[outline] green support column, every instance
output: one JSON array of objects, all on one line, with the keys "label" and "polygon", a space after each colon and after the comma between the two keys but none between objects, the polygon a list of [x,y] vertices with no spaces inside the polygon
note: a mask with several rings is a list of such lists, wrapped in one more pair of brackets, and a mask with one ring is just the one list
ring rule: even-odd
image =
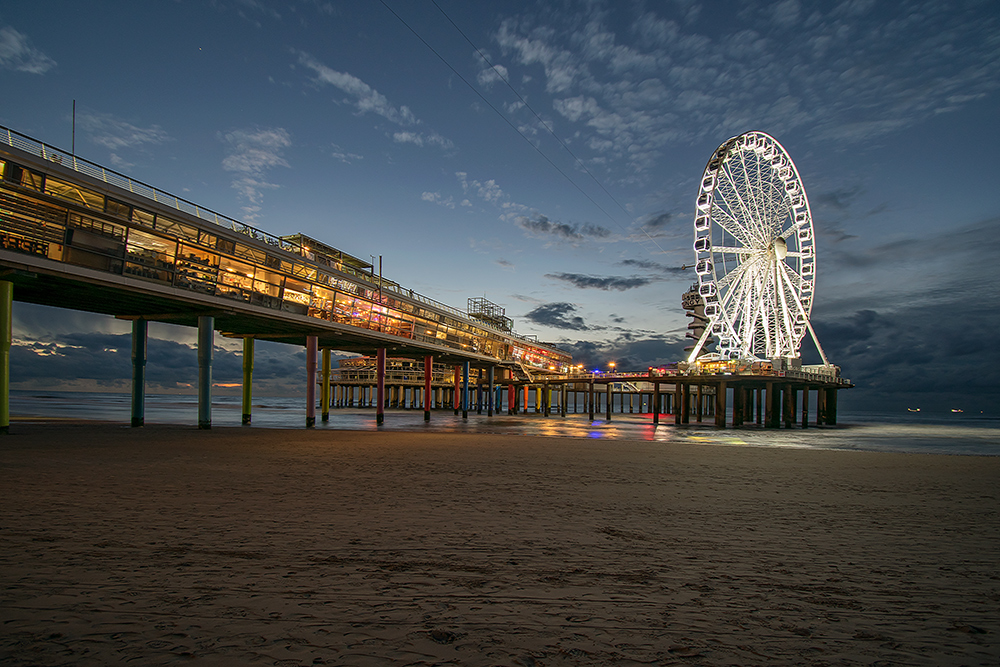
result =
[{"label": "green support column", "polygon": [[214,340],[214,316],[198,316],[198,348],[197,353],[199,370],[198,389],[198,429],[211,429],[212,375],[212,364]]},{"label": "green support column", "polygon": [[13,285],[10,281],[0,281],[0,435],[9,433],[10,418],[9,403],[10,365],[10,351],[12,344],[12,319]]},{"label": "green support column", "polygon": [[254,338],[243,338],[243,372],[242,395],[242,425],[248,425],[251,423],[252,405],[252,380],[254,361]]},{"label": "green support column", "polygon": [[324,423],[329,421],[329,414],[331,402],[331,384],[330,380],[331,372],[331,356],[329,347],[322,349],[321,403],[321,419]]},{"label": "green support column", "polygon": [[147,321],[140,318],[132,321],[132,378],[131,427],[144,427],[145,368],[147,359]]}]

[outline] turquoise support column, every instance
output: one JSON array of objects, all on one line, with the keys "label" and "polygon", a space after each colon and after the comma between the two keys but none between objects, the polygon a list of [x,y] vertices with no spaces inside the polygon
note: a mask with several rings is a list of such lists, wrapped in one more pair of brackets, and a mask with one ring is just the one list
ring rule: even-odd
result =
[{"label": "turquoise support column", "polygon": [[132,365],[131,425],[133,427],[144,427],[145,366],[147,361],[147,333],[148,329],[146,320],[140,318],[132,321],[132,351],[131,355]]},{"label": "turquoise support column", "polygon": [[463,419],[468,419],[468,412],[470,396],[469,389],[470,362],[466,361],[463,365],[463,375],[462,398],[462,413]]},{"label": "turquoise support column", "polygon": [[307,376],[306,380],[307,384],[306,389],[306,428],[314,427],[316,419],[315,415],[316,411],[316,382],[318,343],[318,336],[310,336],[306,335],[306,372]]},{"label": "turquoise support column", "polygon": [[212,376],[212,365],[214,338],[214,316],[198,316],[198,364],[199,368],[198,387],[198,429],[211,429]]},{"label": "turquoise support column", "polygon": [[9,433],[10,418],[9,405],[10,363],[10,351],[12,344],[12,319],[13,285],[10,281],[0,281],[0,435]]},{"label": "turquoise support column", "polygon": [[242,396],[242,425],[249,425],[251,422],[252,398],[252,378],[254,362],[254,338],[243,338],[243,373]]}]

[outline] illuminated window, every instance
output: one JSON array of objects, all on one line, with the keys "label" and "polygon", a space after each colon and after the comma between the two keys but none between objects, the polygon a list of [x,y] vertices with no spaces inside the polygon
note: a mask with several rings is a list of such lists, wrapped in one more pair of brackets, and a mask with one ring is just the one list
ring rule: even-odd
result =
[{"label": "illuminated window", "polygon": [[46,179],[45,188],[46,192],[52,195],[99,211],[104,209],[104,197],[100,194],[64,181],[50,177]]}]

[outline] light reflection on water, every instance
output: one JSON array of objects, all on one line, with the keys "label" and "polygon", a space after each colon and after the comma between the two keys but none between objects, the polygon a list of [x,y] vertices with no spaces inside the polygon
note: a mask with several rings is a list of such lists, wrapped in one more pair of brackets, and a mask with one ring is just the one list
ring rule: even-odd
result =
[{"label": "light reflection on water", "polygon": [[[321,422],[317,413],[316,429],[347,430],[422,431],[478,434],[497,434],[596,439],[609,442],[631,440],[680,443],[690,445],[829,449],[977,455],[1000,455],[1000,421],[973,417],[889,415],[863,414],[841,414],[839,427],[764,430],[754,425],[738,429],[716,429],[711,420],[676,427],[670,415],[661,416],[661,424],[653,426],[651,415],[614,414],[610,422],[603,418],[591,421],[586,414],[553,415],[548,417],[533,413],[514,416],[503,414],[490,417],[470,412],[467,420],[449,410],[435,410],[429,423],[424,421],[422,410],[387,410],[384,426],[376,426],[374,409],[331,409],[329,423]],[[15,429],[18,420],[47,419],[82,419],[129,423],[131,398],[128,394],[11,391],[11,407]],[[305,428],[305,411],[302,398],[258,398],[253,405],[253,428]],[[144,415],[147,423],[195,424],[197,420],[197,396],[180,395],[148,395]],[[240,426],[242,409],[239,396],[215,396],[212,415],[213,426]]]}]

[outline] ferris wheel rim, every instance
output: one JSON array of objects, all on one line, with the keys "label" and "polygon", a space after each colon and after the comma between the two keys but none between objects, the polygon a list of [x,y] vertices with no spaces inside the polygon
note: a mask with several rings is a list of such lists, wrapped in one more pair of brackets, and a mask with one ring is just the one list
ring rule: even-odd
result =
[{"label": "ferris wheel rim", "polygon": [[692,362],[710,335],[718,335],[717,351],[723,358],[740,357],[757,359],[796,356],[809,324],[815,285],[815,255],[813,222],[807,196],[798,171],[787,151],[772,135],[754,130],[726,140],[716,149],[703,171],[694,224],[696,265],[699,292],[705,301],[709,321],[704,334],[691,353]]}]

